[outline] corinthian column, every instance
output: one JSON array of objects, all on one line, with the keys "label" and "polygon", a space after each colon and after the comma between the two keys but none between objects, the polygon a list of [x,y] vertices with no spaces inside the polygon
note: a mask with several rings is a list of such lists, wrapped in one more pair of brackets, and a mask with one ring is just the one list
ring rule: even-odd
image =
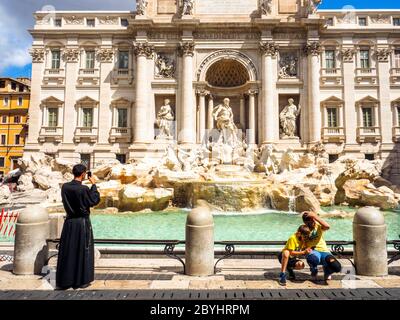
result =
[{"label": "corinthian column", "polygon": [[199,97],[199,124],[198,122],[199,128],[199,141],[197,142],[201,143],[203,141],[205,133],[206,125],[206,118],[205,99],[206,95],[210,94],[209,93],[208,91],[204,90],[200,90],[198,91]]},{"label": "corinthian column", "polygon": [[136,78],[135,87],[136,93],[135,106],[133,114],[133,139],[134,143],[144,143],[148,142],[149,138],[147,132],[150,129],[145,125],[149,123],[147,114],[151,111],[147,110],[148,107],[148,97],[150,93],[148,89],[148,76],[147,59],[152,57],[154,52],[154,48],[147,43],[136,43],[134,47],[134,52],[137,58],[136,69]]},{"label": "corinthian column", "polygon": [[249,145],[253,145],[256,143],[255,138],[256,125],[255,112],[255,97],[257,93],[257,91],[255,90],[251,90],[248,92],[249,96],[249,128],[248,143]]},{"label": "corinthian column", "polygon": [[309,108],[308,112],[309,116],[309,143],[315,143],[321,141],[321,132],[322,124],[320,104],[320,55],[322,51],[321,44],[316,41],[314,42],[310,42],[305,46],[304,51],[308,56],[309,82]]},{"label": "corinthian column", "polygon": [[178,143],[185,144],[196,144],[196,115],[194,103],[193,98],[193,66],[194,46],[194,42],[182,42],[179,47],[179,52],[182,57],[182,70],[183,68],[181,81],[182,87],[182,95],[180,115],[181,117],[181,126],[180,131],[178,135]]},{"label": "corinthian column", "polygon": [[262,64],[263,67],[262,72],[263,75],[262,80],[262,108],[261,112],[262,120],[261,137],[263,137],[262,145],[263,144],[273,143],[275,141],[276,137],[275,133],[280,130],[276,130],[279,119],[278,111],[274,105],[275,97],[274,79],[273,66],[272,59],[276,57],[278,47],[272,42],[260,42],[260,48],[263,55]]}]

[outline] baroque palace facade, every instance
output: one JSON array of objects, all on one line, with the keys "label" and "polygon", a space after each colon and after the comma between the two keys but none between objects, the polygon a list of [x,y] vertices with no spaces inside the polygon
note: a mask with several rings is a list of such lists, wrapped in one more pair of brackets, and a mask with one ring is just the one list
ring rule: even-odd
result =
[{"label": "baroque palace facade", "polygon": [[[188,148],[201,144],[216,126],[212,111],[228,97],[236,126],[246,137],[247,145],[273,144],[281,153],[289,148],[302,153],[318,141],[323,141],[332,161],[342,155],[373,159],[390,159],[387,174],[396,180],[400,173],[396,165],[399,160],[396,146],[400,138],[400,10],[316,10],[320,1],[310,0],[137,0],[135,12],[35,12],[36,24],[31,33],[33,38],[32,57],[32,89],[28,138],[25,148],[25,154],[41,151],[53,156],[93,163],[112,158],[125,162],[129,159],[162,154],[167,144],[176,143]],[[169,110],[171,129],[166,137],[160,130],[164,110]],[[290,135],[285,134],[283,113],[290,109],[294,119]]]}]

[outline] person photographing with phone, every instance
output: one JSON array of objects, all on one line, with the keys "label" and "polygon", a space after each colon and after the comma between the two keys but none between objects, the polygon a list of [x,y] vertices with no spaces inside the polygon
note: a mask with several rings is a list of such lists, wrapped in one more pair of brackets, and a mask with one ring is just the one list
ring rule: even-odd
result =
[{"label": "person photographing with phone", "polygon": [[[73,168],[72,172],[74,176],[74,180],[63,185],[61,192],[63,205],[66,212],[66,216],[60,240],[56,276],[56,283],[57,289],[64,290],[71,288],[75,289],[88,287],[94,279],[94,248],[93,233],[90,218],[90,207],[96,206],[100,201],[100,195],[95,184],[95,180],[85,166],[81,164],[77,164]],[[92,186],[90,188],[82,183],[87,177]]]}]

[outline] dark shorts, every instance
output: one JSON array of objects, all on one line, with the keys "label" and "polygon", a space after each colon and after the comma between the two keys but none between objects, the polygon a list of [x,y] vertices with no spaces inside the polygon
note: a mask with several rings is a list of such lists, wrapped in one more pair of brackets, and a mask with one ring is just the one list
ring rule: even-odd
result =
[{"label": "dark shorts", "polygon": [[[298,262],[302,261],[296,258],[290,257],[289,258],[289,259],[287,267],[289,269],[294,269],[297,263]],[[278,255],[278,259],[281,264],[282,262],[282,252]]]}]

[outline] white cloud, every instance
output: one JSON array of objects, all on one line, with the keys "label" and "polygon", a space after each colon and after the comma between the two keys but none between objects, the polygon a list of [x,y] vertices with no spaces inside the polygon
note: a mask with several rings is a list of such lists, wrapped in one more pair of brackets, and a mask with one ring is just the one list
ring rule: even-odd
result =
[{"label": "white cloud", "polygon": [[2,4],[0,4],[0,74],[6,68],[11,66],[22,67],[30,63],[31,59],[29,53],[30,41],[30,36],[27,31],[21,28],[16,17],[8,13]]}]

